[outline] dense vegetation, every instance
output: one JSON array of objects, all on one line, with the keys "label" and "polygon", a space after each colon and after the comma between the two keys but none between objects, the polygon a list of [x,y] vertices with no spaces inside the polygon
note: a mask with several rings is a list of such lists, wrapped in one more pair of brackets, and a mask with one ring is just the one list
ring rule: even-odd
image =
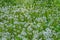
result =
[{"label": "dense vegetation", "polygon": [[0,40],[60,40],[60,0],[0,0]]}]

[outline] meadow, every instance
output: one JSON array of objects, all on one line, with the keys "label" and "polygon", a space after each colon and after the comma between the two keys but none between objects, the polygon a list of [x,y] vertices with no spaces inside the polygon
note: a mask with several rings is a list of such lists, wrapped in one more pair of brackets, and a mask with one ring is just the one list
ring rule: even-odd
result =
[{"label": "meadow", "polygon": [[60,0],[0,0],[0,40],[60,40]]}]

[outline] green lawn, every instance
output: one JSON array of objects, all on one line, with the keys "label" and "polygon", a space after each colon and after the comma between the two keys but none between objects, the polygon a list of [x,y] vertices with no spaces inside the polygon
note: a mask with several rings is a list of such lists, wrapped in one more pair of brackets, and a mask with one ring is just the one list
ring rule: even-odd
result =
[{"label": "green lawn", "polygon": [[0,40],[60,40],[60,0],[0,0]]}]

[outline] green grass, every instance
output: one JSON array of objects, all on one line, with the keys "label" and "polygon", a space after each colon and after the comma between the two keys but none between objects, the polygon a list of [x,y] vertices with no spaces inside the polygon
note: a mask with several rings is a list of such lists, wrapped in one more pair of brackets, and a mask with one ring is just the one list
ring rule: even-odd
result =
[{"label": "green grass", "polygon": [[0,40],[60,40],[60,1],[58,0],[1,0],[0,3]]}]

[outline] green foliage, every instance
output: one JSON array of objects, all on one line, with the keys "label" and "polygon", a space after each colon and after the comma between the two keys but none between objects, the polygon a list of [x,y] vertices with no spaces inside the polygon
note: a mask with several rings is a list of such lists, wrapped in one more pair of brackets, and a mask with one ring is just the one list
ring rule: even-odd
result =
[{"label": "green foliage", "polygon": [[11,39],[18,40],[40,40],[38,39],[43,40],[60,40],[60,0],[0,0],[0,38],[3,40],[13,40]]}]

